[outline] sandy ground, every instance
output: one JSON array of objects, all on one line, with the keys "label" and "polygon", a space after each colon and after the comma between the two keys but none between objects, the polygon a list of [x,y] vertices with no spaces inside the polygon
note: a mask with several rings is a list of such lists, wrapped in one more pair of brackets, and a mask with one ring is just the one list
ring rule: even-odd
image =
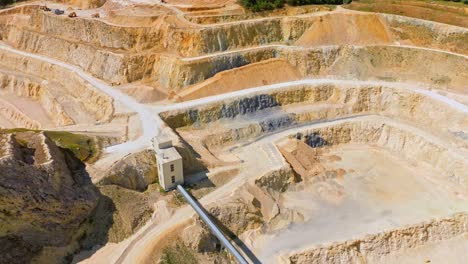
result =
[{"label": "sandy ground", "polygon": [[0,128],[15,128],[15,126],[10,120],[6,118],[1,115],[0,116]]},{"label": "sandy ground", "polygon": [[[296,43],[296,45],[303,46],[334,45],[340,45],[352,43],[356,45],[369,44],[389,44],[392,42],[390,33],[386,28],[378,16],[354,14],[344,15],[336,13],[321,16],[320,22],[312,25],[301,37]],[[353,27],[349,27],[348,25],[354,25]]]},{"label": "sandy ground", "polygon": [[[22,97],[17,96],[10,93],[0,92],[0,100],[4,100],[15,107],[20,111],[30,118],[40,123],[42,128],[49,128],[54,126],[54,121],[47,113],[40,103],[37,101]],[[12,122],[8,121],[2,123],[0,119],[0,127],[7,127],[8,124]]]},{"label": "sandy ground", "polygon": [[464,235],[437,243],[433,243],[409,250],[397,251],[383,258],[375,260],[375,263],[388,264],[415,263],[420,263],[443,264],[449,263],[454,264],[464,264],[468,258],[468,251],[466,250],[468,247],[468,234]]},{"label": "sandy ground", "polygon": [[[187,101],[200,98],[227,93],[252,87],[274,83],[279,83],[299,79],[300,75],[296,68],[295,68],[285,60],[277,59],[272,59],[257,63],[249,64],[245,66],[230,70],[224,71],[205,81],[195,85],[186,88],[176,95],[177,100],[182,101]],[[276,74],[279,69],[281,69],[281,74]]]},{"label": "sandy ground", "polygon": [[459,3],[440,1],[411,1],[391,0],[393,1],[385,0],[378,0],[376,1],[355,1],[350,4],[345,6],[345,8],[356,10],[394,14],[423,19],[430,20],[442,23],[451,24],[464,27],[468,27],[468,12],[465,4]]},{"label": "sandy ground", "polygon": [[253,246],[259,257],[264,263],[272,263],[272,257],[293,250],[299,249],[313,245],[362,237],[366,235],[407,225],[416,224],[435,217],[443,217],[468,210],[468,191],[460,185],[438,178],[439,172],[430,168],[429,164],[421,164],[414,160],[407,160],[385,150],[370,146],[360,145],[346,145],[332,149],[325,155],[340,157],[340,161],[326,162],[325,167],[329,169],[344,169],[346,173],[343,178],[332,179],[312,184],[306,184],[297,187],[297,191],[288,191],[282,196],[285,207],[297,210],[305,217],[305,222],[294,224],[286,228],[267,234],[256,239]]}]

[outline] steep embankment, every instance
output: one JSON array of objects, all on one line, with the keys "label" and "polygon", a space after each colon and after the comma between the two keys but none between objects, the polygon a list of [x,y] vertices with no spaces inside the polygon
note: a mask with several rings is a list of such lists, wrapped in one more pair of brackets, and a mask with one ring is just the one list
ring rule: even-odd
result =
[{"label": "steep embankment", "polygon": [[43,60],[37,59],[30,57],[23,56],[2,49],[0,52],[0,65],[13,72],[23,73],[47,80],[53,83],[59,84],[59,87],[48,86],[49,93],[54,93],[55,97],[62,99],[61,106],[69,106],[70,114],[74,113],[77,120],[84,119],[91,119],[95,121],[105,122],[110,120],[114,112],[113,100],[107,95],[96,89],[88,82],[79,77],[73,72]]},{"label": "steep embankment", "polygon": [[[163,78],[159,75],[159,81],[162,86],[170,85],[171,89],[179,95],[181,100],[191,100],[219,93],[223,89],[223,85],[219,84],[219,89],[210,88],[213,84],[218,84],[220,78],[234,74],[242,74],[243,78],[230,83],[225,92],[259,86],[265,83],[271,84],[278,83],[291,78],[290,71],[296,71],[295,79],[310,77],[318,78],[331,76],[341,79],[380,80],[396,82],[404,82],[423,83],[445,90],[454,90],[463,91],[465,87],[465,80],[468,76],[461,69],[466,67],[468,63],[466,56],[439,50],[407,46],[392,45],[352,46],[330,46],[302,48],[279,45],[262,47],[222,53],[180,60],[170,59],[161,60],[161,70],[170,70],[170,74]],[[284,69],[284,78],[275,72],[279,68]],[[284,65],[280,65],[277,60],[284,61]],[[235,89],[228,87],[235,85]],[[441,67],[447,70],[440,71]]]},{"label": "steep embankment", "polygon": [[[5,94],[14,95],[23,98],[38,101],[47,114],[49,119],[51,119],[52,123],[57,126],[63,126],[75,124],[74,119],[70,115],[65,112],[63,104],[65,95],[61,97],[56,92],[54,95],[54,90],[49,87],[50,85],[44,80],[30,75],[22,74],[18,72],[13,72],[0,69],[0,91],[5,91]],[[73,108],[72,100],[69,100],[68,107]],[[41,123],[41,127],[47,126],[47,124]],[[29,102],[28,105],[34,105],[34,102]],[[24,125],[19,127],[33,128]],[[73,112],[79,112],[78,109]],[[81,120],[75,120],[79,122]]]},{"label": "steep embankment", "polygon": [[[230,70],[224,71],[205,81],[190,87],[188,87],[176,95],[174,99],[177,101],[186,101],[235,91],[253,87],[275,83],[291,81],[300,78],[300,73],[285,60],[279,59],[273,59],[251,64],[242,67]],[[281,74],[277,74],[278,69],[281,69]]]},{"label": "steep embankment", "polygon": [[296,45],[303,46],[335,45],[352,44],[356,45],[373,44],[388,44],[392,42],[392,36],[382,20],[376,15],[348,14],[332,13],[320,17],[320,19],[305,31],[303,35],[295,42]]},{"label": "steep embankment", "polygon": [[0,258],[2,263],[26,263],[32,261],[42,262],[59,261],[80,247],[79,239],[85,234],[89,219],[93,212],[99,198],[98,191],[91,183],[84,169],[84,165],[71,154],[58,148],[52,141],[43,134],[26,134],[17,139],[11,134],[0,134],[2,154],[0,158],[0,216],[0,235],[3,247],[0,251]]}]

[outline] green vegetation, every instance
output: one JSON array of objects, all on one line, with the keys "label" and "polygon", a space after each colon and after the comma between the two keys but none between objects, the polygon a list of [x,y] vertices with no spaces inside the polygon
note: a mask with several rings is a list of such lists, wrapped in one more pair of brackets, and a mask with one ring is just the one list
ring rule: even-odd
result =
[{"label": "green vegetation", "polygon": [[293,6],[305,5],[318,4],[328,4],[333,5],[346,4],[351,3],[352,0],[239,0],[240,4],[246,8],[251,10],[255,12],[275,9],[283,7],[285,3],[286,4]]},{"label": "green vegetation", "polygon": [[249,9],[255,12],[268,10],[272,10],[278,8],[280,8],[284,6],[284,0],[240,0],[240,4]]},{"label": "green vegetation", "polygon": [[18,1],[15,0],[0,0],[0,6],[4,6],[15,3],[16,2]]},{"label": "green vegetation", "polygon": [[308,0],[286,0],[286,3],[289,5],[296,6],[301,5],[320,4],[324,4],[339,5],[345,3],[349,3],[352,1],[350,0]]},{"label": "green vegetation", "polygon": [[442,0],[446,2],[452,1],[450,2],[463,2],[464,4],[468,4],[468,0]]},{"label": "green vegetation", "polygon": [[[77,158],[84,162],[93,163],[98,159],[101,154],[101,146],[96,138],[84,135],[60,131],[44,131],[45,134],[58,146],[62,148],[70,150]],[[16,128],[14,129],[0,129],[0,133],[13,133],[17,134],[30,132],[35,133],[42,132],[39,130],[33,130],[21,128]]]},{"label": "green vegetation", "polygon": [[162,264],[197,264],[198,262],[197,258],[196,257],[192,251],[184,245],[181,241],[177,241],[174,245],[163,248],[163,252],[159,263]]},{"label": "green vegetation", "polygon": [[171,201],[171,202],[175,207],[179,207],[184,205],[188,203],[186,201],[183,197],[179,192],[175,191],[171,193],[173,194]]},{"label": "green vegetation", "polygon": [[32,132],[40,132],[39,130],[35,130],[23,128],[14,128],[10,129],[0,129],[0,134],[6,134],[15,133]]},{"label": "green vegetation", "polygon": [[101,149],[98,143],[95,138],[84,135],[79,134],[75,134],[67,132],[57,131],[45,131],[45,134],[52,140],[60,147],[70,150],[79,159],[84,162],[92,163],[96,161],[99,157],[101,153]]}]

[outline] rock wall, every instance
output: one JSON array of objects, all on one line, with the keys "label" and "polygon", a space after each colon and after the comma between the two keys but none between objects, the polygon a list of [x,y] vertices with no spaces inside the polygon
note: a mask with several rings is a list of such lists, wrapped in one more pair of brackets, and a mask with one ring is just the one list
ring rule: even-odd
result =
[{"label": "rock wall", "polygon": [[11,93],[23,97],[31,98],[39,101],[49,115],[53,118],[56,126],[64,126],[71,125],[75,123],[71,117],[64,111],[61,105],[48,89],[46,85],[38,80],[32,80],[28,78],[23,78],[19,76],[15,76],[0,71],[0,89],[6,90]]},{"label": "rock wall", "polygon": [[446,218],[440,219],[436,219],[423,223],[383,232],[376,234],[368,235],[363,238],[325,245],[317,246],[313,248],[292,254],[284,259],[284,263],[345,263],[378,263],[379,258],[397,250],[414,248],[420,246],[456,237],[461,235],[465,235],[468,231],[467,227],[468,215],[462,213]]},{"label": "rock wall", "polygon": [[[282,128],[284,123],[287,127],[294,121],[299,124],[326,119],[332,119],[360,114],[377,114],[394,118],[407,120],[449,134],[459,131],[464,131],[468,124],[464,113],[446,105],[425,95],[413,92],[409,90],[382,87],[326,84],[328,85],[295,86],[277,91],[273,90],[269,93],[259,93],[227,101],[205,105],[192,109],[181,110],[161,113],[163,120],[171,127],[175,129],[196,124],[201,125],[223,120],[230,120],[234,125],[241,118],[249,117],[253,121],[245,125],[233,126],[228,130],[215,132],[211,135],[206,137],[205,144],[209,146],[223,145],[258,136],[262,133],[268,133]],[[273,119],[263,119],[264,124],[255,114],[261,112]],[[276,117],[276,122],[274,112],[284,113]],[[309,107],[305,109],[299,105],[299,103]],[[323,107],[313,107],[315,104]]]},{"label": "rock wall", "polygon": [[198,122],[206,123],[213,122],[222,118],[232,118],[250,113],[254,113],[261,110],[275,107],[280,105],[274,97],[267,94],[259,94],[254,96],[231,100],[224,103],[216,103],[212,105],[207,105],[200,107],[172,112],[167,112],[161,113],[161,116],[172,129],[191,125]]},{"label": "rock wall", "polygon": [[142,79],[150,75],[154,64],[155,58],[155,54],[139,53],[132,54],[96,48],[96,47],[90,44],[85,44],[81,42],[68,41],[42,33],[15,28],[10,28],[7,37],[4,41],[19,49],[40,54],[76,65],[97,77],[115,84],[126,83]]},{"label": "rock wall", "polygon": [[[216,76],[232,69],[241,69],[249,65],[253,71],[261,71],[265,68],[273,70],[279,67],[267,61],[274,58],[285,60],[299,72],[299,77],[316,77],[338,76],[342,79],[379,80],[389,81],[420,82],[435,86],[441,89],[464,89],[464,81],[468,76],[461,69],[467,66],[467,58],[463,56],[426,49],[421,49],[402,46],[393,46],[373,45],[371,46],[331,46],[302,48],[283,46],[269,46],[220,54],[211,56],[191,59],[178,59],[171,57],[163,56],[153,70],[153,76],[161,86],[167,89],[184,93],[188,93],[191,87],[186,87],[195,84],[201,85],[205,82],[216,82]],[[244,77],[252,83],[243,86],[237,90],[279,82],[274,80],[270,81],[264,77],[255,75],[250,77]],[[213,91],[201,87],[200,91],[208,94]],[[446,68],[446,71],[440,72],[441,67]],[[261,83],[264,79],[267,83]]]},{"label": "rock wall", "polygon": [[100,7],[105,4],[107,0],[84,0],[86,1],[80,0],[56,0],[56,2],[63,3],[75,6],[78,6],[79,8],[86,9],[91,9]]},{"label": "rock wall", "polygon": [[255,180],[255,184],[259,187],[264,189],[271,193],[282,192],[286,191],[289,186],[299,181],[299,179],[292,169],[289,167],[284,167],[279,170],[272,171],[272,172],[265,175]]},{"label": "rock wall", "polygon": [[159,28],[141,27],[124,27],[110,24],[98,19],[72,18],[65,16],[57,16],[50,12],[42,12],[36,5],[21,10],[21,18],[26,22],[20,23],[11,23],[7,22],[18,18],[20,14],[1,13],[0,23],[4,17],[5,22],[0,27],[1,38],[14,47],[31,52],[38,53],[76,65],[98,77],[113,83],[124,83],[142,79],[150,74],[155,60],[154,54],[150,54],[145,51],[161,45],[162,33]]},{"label": "rock wall", "polygon": [[468,50],[468,33],[465,27],[449,26],[448,25],[424,20],[401,16],[386,14],[378,14],[385,22],[392,33],[399,42],[406,44],[412,44],[417,46],[421,46],[442,49],[466,55]]},{"label": "rock wall", "polygon": [[0,100],[0,115],[14,124],[15,126],[20,127],[31,129],[39,129],[41,126],[41,124],[35,120],[34,120],[25,114],[19,109],[13,105],[4,100]]},{"label": "rock wall", "polygon": [[68,94],[78,99],[89,114],[93,116],[98,121],[105,122],[111,119],[114,112],[113,99],[101,92],[97,90],[91,85],[79,77],[74,73],[63,68],[43,61],[24,57],[10,52],[0,51],[0,65],[12,70],[17,71],[36,76],[43,79],[58,83],[66,90]]},{"label": "rock wall", "polygon": [[[161,59],[157,53],[162,51],[183,56],[196,56],[237,49],[241,49],[271,44],[288,44],[298,41],[306,46],[316,46],[320,44],[333,45],[343,44],[340,37],[355,45],[370,44],[375,45],[374,39],[378,39],[377,43],[414,45],[453,51],[463,54],[468,49],[467,44],[468,32],[462,28],[384,14],[348,14],[336,13],[310,16],[276,17],[214,25],[210,27],[197,26],[172,15],[162,16],[149,26],[126,26],[109,23],[102,19],[90,19],[82,17],[72,18],[57,15],[39,10],[38,5],[0,12],[0,38],[17,48],[42,54],[74,64],[100,78],[116,84],[130,82],[146,78],[155,78],[165,88],[179,88],[202,81],[223,70],[230,69],[276,56],[271,50],[262,52],[253,51],[242,51],[233,55],[222,55],[207,67],[207,58],[200,58],[190,63],[178,61],[173,55]],[[316,36],[314,28],[332,27],[333,38]],[[336,23],[348,19],[354,21],[352,29],[345,30]],[[181,68],[173,71],[166,71],[167,68]],[[361,39],[369,39],[361,44]]]},{"label": "rock wall", "polygon": [[172,51],[177,52],[183,56],[196,56],[229,50],[251,47],[271,43],[277,43],[283,41],[283,37],[281,27],[281,20],[278,18],[259,21],[247,21],[237,24],[218,25],[211,27],[187,29],[175,29],[169,36],[168,43],[172,44],[168,48]]},{"label": "rock wall", "polygon": [[[198,55],[275,43],[283,43],[294,42],[301,38],[305,32],[309,31],[329,18],[334,18],[342,20],[350,17],[362,24],[351,29],[350,32],[366,35],[374,35],[375,27],[379,27],[379,32],[384,32],[377,38],[382,39],[382,43],[401,42],[418,46],[422,44],[426,47],[441,48],[456,52],[466,50],[466,46],[463,42],[468,36],[466,29],[453,26],[438,24],[421,20],[385,14],[323,14],[325,15],[290,17],[276,17],[259,20],[252,20],[235,23],[216,25],[201,29],[196,28],[184,31],[176,30],[172,36],[170,42],[175,44],[172,48],[179,51],[182,56],[194,56]],[[360,39],[355,33],[351,39],[351,44],[359,44]],[[335,45],[340,44],[338,40],[332,40],[327,44]],[[380,27],[374,23],[367,23],[368,20],[380,22]],[[419,41],[422,35],[425,39],[424,43]]]},{"label": "rock wall", "polygon": [[58,148],[43,134],[39,134],[22,138],[26,145],[21,145],[16,142],[12,145],[16,149],[17,155],[8,155],[0,158],[0,176],[2,180],[0,184],[0,237],[12,243],[30,245],[32,250],[25,255],[19,256],[12,252],[1,251],[1,260],[11,263],[21,263],[39,255],[42,247],[57,247],[63,249],[65,254],[69,254],[78,248],[77,239],[83,233],[87,220],[91,215],[97,203],[98,195],[97,191],[83,173],[84,165],[76,159]]},{"label": "rock wall", "polygon": [[[345,48],[335,60],[330,68],[326,69],[324,73],[328,75],[334,75],[349,79],[371,80],[400,81],[418,83],[424,83],[447,89],[461,90],[465,89],[465,84],[468,74],[459,70],[465,68],[468,64],[468,58],[463,56],[423,49],[413,49],[404,47],[390,46],[370,46],[372,47]],[[442,67],[445,71],[439,71]]]},{"label": "rock wall", "polygon": [[120,186],[128,189],[140,191],[146,190],[149,184],[156,183],[158,180],[158,176],[156,160],[154,152],[149,150],[148,150],[137,153],[131,154],[114,164],[106,173],[107,175],[98,183],[105,185],[109,185],[111,184]]},{"label": "rock wall", "polygon": [[319,137],[326,143],[316,147],[327,147],[352,143],[373,145],[387,149],[407,159],[430,164],[434,170],[440,171],[441,175],[449,180],[464,185],[468,180],[468,175],[465,173],[468,169],[468,160],[466,156],[466,148],[460,148],[448,140],[444,141],[429,134],[426,134],[411,127],[406,127],[383,120],[375,119],[373,120],[347,121],[340,124],[336,124],[314,129],[303,130],[301,134],[315,137]]},{"label": "rock wall", "polygon": [[156,47],[161,44],[159,28],[145,27],[126,27],[108,23],[101,19],[75,18],[70,18],[67,16],[58,16],[50,12],[45,12],[36,8],[35,10],[30,13],[31,18],[31,22],[30,26],[41,33],[66,39],[75,40],[79,42],[84,42],[97,47],[121,50],[125,50],[140,51]]},{"label": "rock wall", "polygon": [[271,47],[266,47],[250,50],[243,50],[227,54],[221,54],[217,56],[213,56],[190,59],[177,59],[173,57],[165,56],[161,57],[161,63],[157,65],[157,69],[154,78],[158,79],[161,86],[177,90],[181,88],[201,82],[223,71],[244,66],[253,63],[262,61],[273,58],[277,52],[275,48]]}]

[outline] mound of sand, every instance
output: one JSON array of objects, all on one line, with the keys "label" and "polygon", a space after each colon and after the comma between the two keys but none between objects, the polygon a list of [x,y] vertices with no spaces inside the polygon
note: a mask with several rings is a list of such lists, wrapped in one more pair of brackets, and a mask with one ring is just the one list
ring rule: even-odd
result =
[{"label": "mound of sand", "polygon": [[317,16],[317,21],[297,40],[296,44],[300,46],[336,45],[355,44],[359,45],[366,44],[386,44],[391,42],[391,36],[385,25],[377,15],[361,14],[351,14],[333,13],[318,17]]},{"label": "mound of sand", "polygon": [[262,62],[254,63],[241,67],[219,73],[213,77],[205,81],[187,88],[175,96],[174,99],[180,101],[184,101],[231,92],[248,88],[271,84],[296,80],[301,78],[300,74],[297,69],[293,67],[290,63],[283,59],[271,59]]}]

